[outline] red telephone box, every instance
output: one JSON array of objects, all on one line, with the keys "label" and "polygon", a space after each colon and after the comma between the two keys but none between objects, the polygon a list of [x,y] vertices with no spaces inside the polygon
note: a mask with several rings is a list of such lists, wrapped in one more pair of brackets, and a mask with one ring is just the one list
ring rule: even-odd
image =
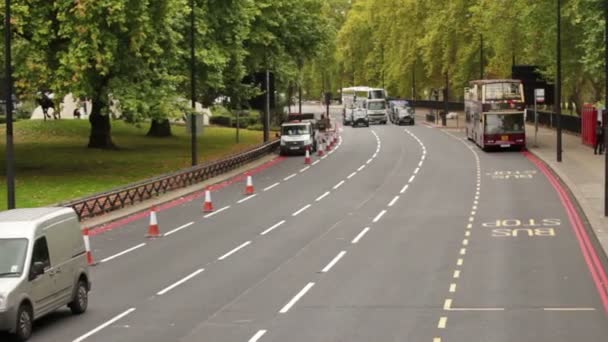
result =
[{"label": "red telephone box", "polygon": [[585,104],[582,111],[581,130],[582,143],[590,146],[594,146],[596,141],[596,129],[598,118],[598,113],[597,109],[590,104]]}]

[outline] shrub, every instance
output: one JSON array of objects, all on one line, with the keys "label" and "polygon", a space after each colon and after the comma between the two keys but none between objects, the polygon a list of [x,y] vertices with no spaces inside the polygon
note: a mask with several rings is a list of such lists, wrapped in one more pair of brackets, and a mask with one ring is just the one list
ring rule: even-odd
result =
[{"label": "shrub", "polygon": [[216,115],[212,115],[210,119],[210,124],[226,127],[231,127],[232,125],[232,119],[230,116]]},{"label": "shrub", "polygon": [[[248,128],[248,127],[250,124],[249,119],[246,117],[239,117],[239,121],[238,119],[240,129],[241,128]],[[232,122],[231,126],[234,127],[238,126],[237,125],[237,121],[235,116],[233,119],[232,117]]]}]

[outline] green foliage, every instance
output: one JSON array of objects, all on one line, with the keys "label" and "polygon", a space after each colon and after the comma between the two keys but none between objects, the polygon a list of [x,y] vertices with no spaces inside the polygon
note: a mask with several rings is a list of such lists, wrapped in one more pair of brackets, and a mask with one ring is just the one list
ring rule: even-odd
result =
[{"label": "green foliage", "polygon": [[232,118],[231,116],[219,115],[213,115],[210,119],[210,124],[215,125],[226,127],[231,127],[232,125]]}]

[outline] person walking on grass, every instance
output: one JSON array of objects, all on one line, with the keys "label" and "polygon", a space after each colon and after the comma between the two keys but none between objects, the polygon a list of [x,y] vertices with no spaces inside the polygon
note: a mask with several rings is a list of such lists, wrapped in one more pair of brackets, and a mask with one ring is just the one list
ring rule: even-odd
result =
[{"label": "person walking on grass", "polygon": [[596,139],[594,147],[594,154],[602,154],[604,149],[604,129],[601,121],[597,121],[596,132]]}]

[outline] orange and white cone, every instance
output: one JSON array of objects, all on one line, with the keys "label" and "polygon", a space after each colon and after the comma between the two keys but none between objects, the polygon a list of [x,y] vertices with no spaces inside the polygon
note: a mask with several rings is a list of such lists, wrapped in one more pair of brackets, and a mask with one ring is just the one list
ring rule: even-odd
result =
[{"label": "orange and white cone", "polygon": [[304,161],[307,165],[311,164],[311,158],[309,149],[307,147],[305,154],[305,161]]},{"label": "orange and white cone", "polygon": [[150,211],[150,222],[149,226],[148,233],[145,237],[151,238],[155,238],[160,237],[160,233],[157,218],[156,212],[156,208],[154,206]]},{"label": "orange and white cone", "polygon": [[318,152],[317,150],[317,155],[320,157],[324,155],[324,147],[323,142],[320,142],[319,145]]},{"label": "orange and white cone", "polygon": [[207,213],[212,212],[214,211],[213,204],[211,198],[211,192],[208,190],[206,190],[205,193],[205,198],[203,206],[203,212]]},{"label": "orange and white cone", "polygon": [[89,235],[89,229],[85,227],[83,230],[83,234],[85,246],[87,262],[89,266],[93,266],[97,264],[95,262],[91,251]]},{"label": "orange and white cone", "polygon": [[252,180],[252,178],[249,174],[247,177],[247,180],[245,192],[246,195],[253,195],[254,193],[254,188]]},{"label": "orange and white cone", "polygon": [[[331,151],[332,147],[331,141],[327,141],[329,142],[326,145],[326,152],[327,152]],[[326,139],[329,140],[331,139]]]}]

